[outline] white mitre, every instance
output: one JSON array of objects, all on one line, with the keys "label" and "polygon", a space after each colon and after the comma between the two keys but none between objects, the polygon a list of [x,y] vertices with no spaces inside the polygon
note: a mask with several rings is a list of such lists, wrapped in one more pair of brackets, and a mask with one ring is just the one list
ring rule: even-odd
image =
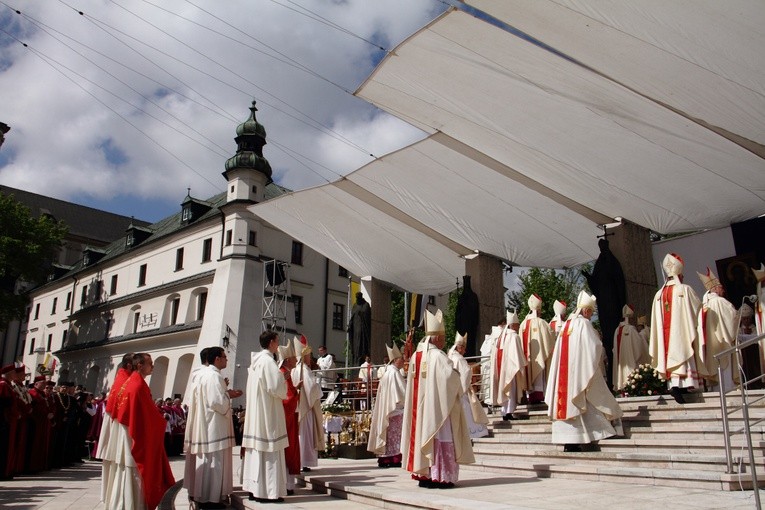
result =
[{"label": "white mitre", "polygon": [[666,275],[669,276],[676,277],[683,274],[684,267],[684,263],[682,259],[679,255],[672,253],[668,253],[664,258],[662,263],[662,267]]}]

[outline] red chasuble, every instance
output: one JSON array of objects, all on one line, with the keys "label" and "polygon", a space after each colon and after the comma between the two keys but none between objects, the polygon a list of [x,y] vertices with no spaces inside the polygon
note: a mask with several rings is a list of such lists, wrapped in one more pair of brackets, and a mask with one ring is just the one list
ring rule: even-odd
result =
[{"label": "red chasuble", "polygon": [[413,382],[414,385],[413,392],[412,415],[410,437],[409,452],[406,470],[412,472],[414,471],[414,458],[417,422],[418,418],[417,414],[419,407],[418,397],[419,393],[420,371],[422,355],[422,350],[415,353],[415,368]]},{"label": "red chasuble", "polygon": [[[662,291],[661,299],[663,328],[663,336],[665,359],[665,367],[669,366],[668,365],[669,347],[672,310],[671,311],[672,298],[674,286],[672,285],[665,285]],[[667,369],[666,374],[666,378],[669,379],[671,375],[670,370]]]},{"label": "red chasuble", "polygon": [[105,412],[113,417],[116,404],[116,396],[130,375],[130,372],[123,368],[119,368],[116,375],[113,383],[111,387],[107,398]]},{"label": "red chasuble", "polygon": [[287,397],[283,402],[289,446],[285,450],[285,460],[289,474],[295,475],[300,473],[301,469],[299,438],[299,424],[297,410],[299,402],[299,394],[291,379],[289,370],[280,366],[280,371],[285,374],[285,378],[287,387]]},{"label": "red chasuble", "polygon": [[139,372],[133,372],[120,387],[115,398],[114,419],[126,427],[132,440],[131,452],[141,476],[145,502],[149,510],[156,508],[165,493],[175,482],[164,448],[164,434],[166,423],[153,401],[148,387]]},{"label": "red chasuble", "polygon": [[557,390],[557,410],[556,419],[563,420],[567,419],[568,415],[568,391],[569,351],[569,342],[571,319],[564,323],[560,342],[560,355],[558,379]]}]

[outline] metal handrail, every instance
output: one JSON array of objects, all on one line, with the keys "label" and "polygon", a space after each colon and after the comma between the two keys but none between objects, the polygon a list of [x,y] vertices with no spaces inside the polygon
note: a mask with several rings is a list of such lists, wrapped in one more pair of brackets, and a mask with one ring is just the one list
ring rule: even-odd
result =
[{"label": "metal handrail", "polygon": [[[731,439],[732,435],[743,432],[745,436],[748,451],[753,490],[757,509],[761,509],[759,490],[751,433],[751,426],[749,414],[749,408],[751,404],[748,399],[748,388],[750,384],[764,378],[765,374],[747,380],[744,372],[741,353],[744,348],[754,345],[765,339],[765,334],[762,334],[728,348],[714,356],[718,363],[718,375],[721,412],[722,417],[726,460],[726,473],[733,473]],[[741,399],[741,409],[733,409],[729,414],[726,396],[727,392],[723,384],[723,370],[720,359],[735,353],[735,367],[739,372],[739,388]],[[742,410],[743,424],[743,429],[731,432],[728,415],[739,410]]]}]

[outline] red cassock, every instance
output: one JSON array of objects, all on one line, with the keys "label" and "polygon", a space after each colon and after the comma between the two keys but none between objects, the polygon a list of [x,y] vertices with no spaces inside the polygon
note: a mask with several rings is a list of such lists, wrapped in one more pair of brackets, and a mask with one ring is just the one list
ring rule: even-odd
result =
[{"label": "red cassock", "polygon": [[16,392],[11,388],[13,399],[10,409],[9,417],[12,417],[11,430],[8,452],[8,461],[6,469],[8,475],[20,474],[26,471],[25,460],[27,444],[27,431],[29,424],[29,418],[31,406],[22,400]]},{"label": "red cassock", "polygon": [[15,445],[17,430],[17,425],[19,421],[15,394],[10,383],[4,379],[0,379],[0,402],[2,406],[3,416],[1,417],[4,422],[0,446],[3,450],[4,455],[0,455],[0,460],[4,461],[0,467],[0,477],[8,477],[14,474],[14,469],[13,458],[15,461]]},{"label": "red cassock", "polygon": [[299,394],[290,377],[290,371],[283,367],[279,369],[285,376],[287,388],[287,398],[283,401],[289,445],[285,450],[285,460],[289,474],[295,475],[300,473],[301,467],[299,439],[299,426],[297,410],[299,402]]},{"label": "red cassock", "polygon": [[49,459],[49,453],[51,430],[51,421],[47,416],[53,412],[49,407],[49,403],[44,394],[33,387],[29,392],[32,398],[32,407],[30,432],[31,432],[28,470],[33,473],[48,469]]},{"label": "red cassock", "polygon": [[114,403],[114,419],[126,427],[132,440],[131,452],[141,477],[146,505],[149,510],[156,508],[165,493],[175,482],[164,448],[164,435],[166,423],[153,401],[148,387],[139,372],[133,372],[124,383],[124,389]]}]

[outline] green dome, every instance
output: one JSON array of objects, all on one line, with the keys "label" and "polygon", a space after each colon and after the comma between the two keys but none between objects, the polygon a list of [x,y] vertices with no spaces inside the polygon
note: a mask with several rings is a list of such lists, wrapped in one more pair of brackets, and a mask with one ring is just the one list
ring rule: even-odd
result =
[{"label": "green dome", "polygon": [[256,102],[254,99],[250,108],[251,113],[248,119],[244,122],[238,125],[236,130],[237,136],[248,135],[256,135],[260,137],[265,141],[266,139],[266,131],[263,125],[257,122],[255,112],[257,111]]},{"label": "green dome", "polygon": [[237,144],[237,150],[236,154],[227,160],[225,164],[226,172],[235,169],[250,169],[258,171],[265,175],[270,179],[272,175],[272,171],[269,163],[263,155],[262,149],[266,143],[266,129],[256,119],[256,103],[254,100],[250,109],[251,113],[248,119],[237,127],[236,131],[237,133],[235,140]]}]

